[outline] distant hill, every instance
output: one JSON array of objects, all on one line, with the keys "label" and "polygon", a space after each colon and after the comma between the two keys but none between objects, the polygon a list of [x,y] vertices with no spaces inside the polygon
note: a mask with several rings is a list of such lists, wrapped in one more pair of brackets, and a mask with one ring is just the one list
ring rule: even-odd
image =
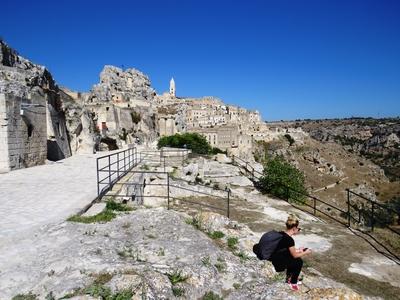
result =
[{"label": "distant hill", "polygon": [[360,155],[370,160],[381,167],[385,171],[385,175],[392,181],[400,181],[400,118],[387,118],[383,119],[363,118],[352,118],[350,119],[316,120],[310,121],[301,121],[294,123],[298,126],[302,127],[303,130],[309,133],[312,138],[322,142],[329,142],[333,141],[343,146],[348,152],[352,152]]}]

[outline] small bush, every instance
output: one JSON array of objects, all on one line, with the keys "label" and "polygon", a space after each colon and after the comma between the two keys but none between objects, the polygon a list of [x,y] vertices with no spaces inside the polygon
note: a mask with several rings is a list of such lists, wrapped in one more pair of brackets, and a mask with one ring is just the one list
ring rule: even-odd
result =
[{"label": "small bush", "polygon": [[208,236],[213,239],[220,239],[224,237],[225,236],[223,232],[219,231],[214,231],[211,233],[212,232],[208,233]]},{"label": "small bush", "polygon": [[227,244],[230,249],[233,250],[237,249],[238,239],[237,237],[229,237],[227,240]]},{"label": "small bush", "polygon": [[305,181],[303,173],[289,163],[281,156],[276,156],[273,158],[268,160],[264,166],[263,176],[259,179],[259,187],[262,192],[271,194],[279,198],[301,203],[304,202],[307,191],[305,187]]},{"label": "small bush", "polygon": [[122,211],[131,211],[134,209],[126,205],[119,203],[116,202],[112,200],[108,200],[106,204],[106,208],[107,210]]},{"label": "small bush", "polygon": [[285,134],[284,136],[288,141],[290,146],[292,146],[295,142],[295,141],[291,135],[289,134]]}]

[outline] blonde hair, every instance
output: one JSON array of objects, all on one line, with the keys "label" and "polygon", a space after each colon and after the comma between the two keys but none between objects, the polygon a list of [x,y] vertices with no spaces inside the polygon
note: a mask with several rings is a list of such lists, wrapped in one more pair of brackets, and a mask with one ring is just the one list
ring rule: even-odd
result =
[{"label": "blonde hair", "polygon": [[286,222],[286,227],[287,229],[291,229],[295,227],[298,227],[299,223],[299,220],[295,215],[291,214],[288,217],[287,221]]}]

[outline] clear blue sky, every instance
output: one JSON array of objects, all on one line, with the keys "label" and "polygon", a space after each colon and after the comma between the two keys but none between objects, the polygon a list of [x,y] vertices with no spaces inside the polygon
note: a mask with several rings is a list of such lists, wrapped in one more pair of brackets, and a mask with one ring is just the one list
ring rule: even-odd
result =
[{"label": "clear blue sky", "polygon": [[362,116],[380,117],[400,115],[400,1],[370,0],[324,0],[226,1],[218,0],[122,1],[80,0],[58,1],[1,0],[0,36],[23,56],[48,68],[59,84],[80,91],[88,91],[99,79],[99,73],[105,64],[137,68],[149,76],[156,91],[161,93],[167,90],[171,75],[175,78],[178,96],[216,96],[228,103],[259,110],[265,120]]}]

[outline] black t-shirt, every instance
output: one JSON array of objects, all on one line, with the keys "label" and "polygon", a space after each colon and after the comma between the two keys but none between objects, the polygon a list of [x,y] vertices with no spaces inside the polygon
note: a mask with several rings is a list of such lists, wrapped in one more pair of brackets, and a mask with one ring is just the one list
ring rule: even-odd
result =
[{"label": "black t-shirt", "polygon": [[276,270],[278,271],[286,268],[287,262],[293,257],[290,253],[289,248],[295,245],[293,238],[284,232],[281,232],[283,236],[282,238],[278,244],[276,249],[272,255],[271,256],[271,260]]}]

